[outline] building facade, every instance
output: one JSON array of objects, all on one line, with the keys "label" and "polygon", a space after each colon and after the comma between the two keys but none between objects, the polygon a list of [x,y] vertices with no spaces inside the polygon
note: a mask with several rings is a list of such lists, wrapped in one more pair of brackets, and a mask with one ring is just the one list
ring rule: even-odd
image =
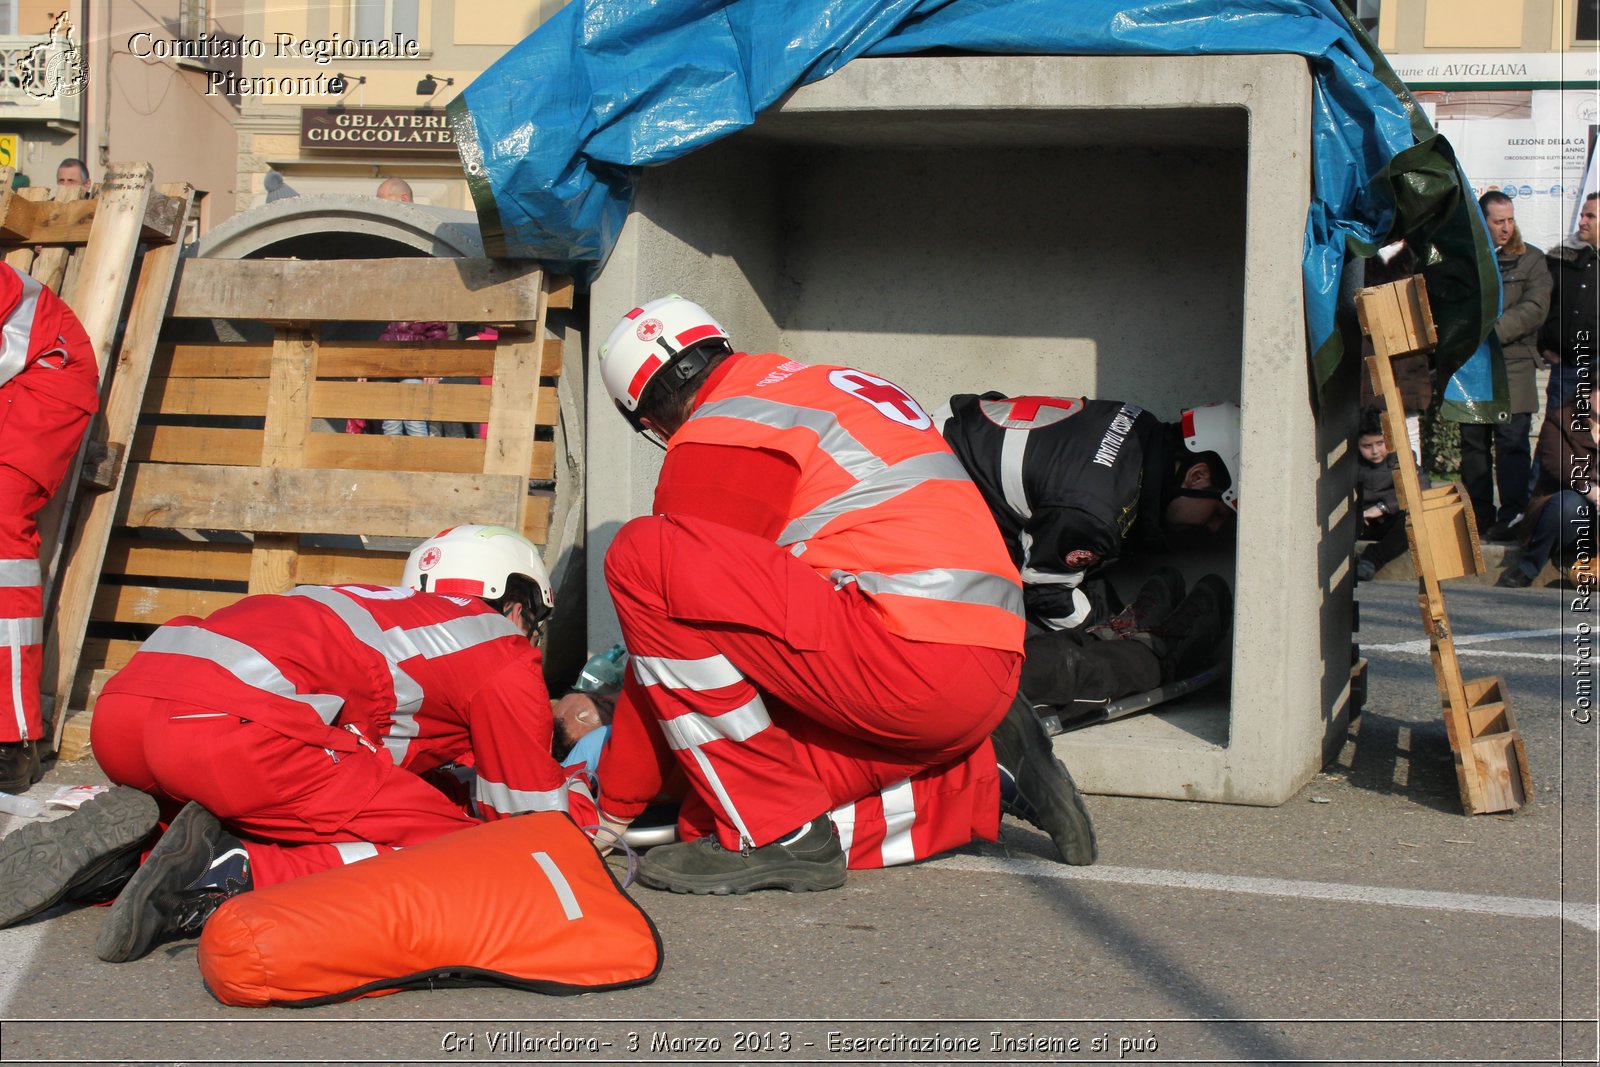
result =
[{"label": "building facade", "polygon": [[236,211],[233,141],[238,109],[233,99],[206,93],[208,68],[175,43],[238,35],[243,0],[143,0],[139,4],[51,0],[0,0],[0,164],[12,165],[29,185],[54,185],[58,163],[67,158],[82,158],[95,182],[112,162],[150,162],[158,182],[187,181],[200,193],[196,231]]},{"label": "building facade", "polygon": [[295,5],[270,5],[252,1],[242,23],[245,50],[238,78],[229,86],[238,102],[237,184],[240,210],[283,196],[334,193],[372,194],[387,177],[404,178],[411,186],[417,203],[470,210],[471,201],[443,110],[474,78],[562,6],[561,0],[511,0],[499,4],[470,0],[321,0]]},{"label": "building facade", "polygon": [[1514,198],[1518,221],[1528,241],[1548,248],[1572,230],[1579,201],[1596,187],[1595,146],[1600,137],[1600,0],[1369,0],[1355,6],[1389,60],[1456,151],[1477,193],[1498,188]]}]

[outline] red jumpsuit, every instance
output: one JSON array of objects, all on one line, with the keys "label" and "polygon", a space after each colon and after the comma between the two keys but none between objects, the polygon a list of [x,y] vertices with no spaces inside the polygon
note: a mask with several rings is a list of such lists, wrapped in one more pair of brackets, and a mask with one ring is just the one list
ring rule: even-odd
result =
[{"label": "red jumpsuit", "polygon": [[475,765],[475,800],[485,820],[535,810],[567,810],[581,826],[594,822],[593,801],[582,769],[564,770],[551,755],[553,723],[539,653],[510,622],[476,598],[424,594],[401,588],[300,586],[286,594],[250,596],[203,619],[177,618],[161,627],[106,685],[94,709],[91,741],[99,763],[112,780],[156,795],[168,817],[187,801],[197,800],[245,839],[257,888],[475,825],[476,820],[418,775],[465,756]]},{"label": "red jumpsuit", "polygon": [[687,774],[691,791],[679,820],[685,837],[715,832],[725,848],[763,845],[831,810],[853,868],[908,862],[999,831],[998,777],[989,737],[1015,694],[1023,628],[1020,584],[982,499],[919,406],[891,384],[846,368],[806,367],[778,356],[738,354],[712,372],[688,421],[673,434],[657,488],[654,515],[625,524],[606,555],[607,579],[632,658],[600,773],[602,815],[626,823],[654,796],[674,758]]},{"label": "red jumpsuit", "polygon": [[64,478],[78,450],[91,415],[98,409],[99,381],[95,355],[85,331],[67,305],[39,283],[8,265],[0,265],[0,743],[36,739],[43,735],[39,688],[42,654],[42,597],[37,516]]}]

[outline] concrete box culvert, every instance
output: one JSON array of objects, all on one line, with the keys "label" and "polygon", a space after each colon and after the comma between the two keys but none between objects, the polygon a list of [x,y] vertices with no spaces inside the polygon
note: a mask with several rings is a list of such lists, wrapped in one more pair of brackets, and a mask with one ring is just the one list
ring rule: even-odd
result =
[{"label": "concrete box culvert", "polygon": [[[1236,586],[1231,680],[1170,709],[1062,736],[1056,748],[1086,792],[1271,805],[1289,798],[1344,741],[1349,705],[1353,456],[1355,359],[1317,400],[1307,357],[1300,261],[1311,185],[1311,79],[1300,56],[891,58],[854,61],[833,77],[794,92],[747,130],[643,174],[628,221],[591,294],[588,358],[627,309],[671,291],[702,302],[733,332],[736,348],[853,365],[895,379],[932,409],[956,392],[1057,393],[1133,400],[1171,420],[1186,403],[1233,399],[1243,407],[1242,504],[1236,558],[1187,560],[1190,579],[1216,568]],[[661,453],[628,431],[593,373],[589,375],[588,531],[597,561],[623,521],[648,511]],[[599,566],[589,569],[589,646],[602,649],[620,636]]]}]

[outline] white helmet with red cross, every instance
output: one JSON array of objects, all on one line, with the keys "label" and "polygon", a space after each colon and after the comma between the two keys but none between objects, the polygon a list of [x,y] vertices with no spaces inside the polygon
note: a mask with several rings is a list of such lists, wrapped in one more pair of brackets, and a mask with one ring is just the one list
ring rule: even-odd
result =
[{"label": "white helmet with red cross", "polygon": [[550,578],[535,545],[520,533],[502,526],[464,525],[447,529],[420,544],[412,551],[405,564],[401,584],[418,591],[449,595],[466,595],[494,601],[505,595],[511,574],[521,574],[537,587],[537,598],[547,610],[553,607]]},{"label": "white helmet with red cross", "polygon": [[688,379],[705,365],[701,361],[686,362],[681,359],[683,353],[695,345],[708,341],[729,342],[729,334],[702,306],[673,294],[634,308],[613,329],[599,352],[601,377],[614,402],[636,431],[644,432],[638,417],[639,403],[649,383],[663,370],[673,367],[680,378]]},{"label": "white helmet with red cross", "polygon": [[1182,411],[1183,446],[1191,453],[1198,455],[1209,453],[1215,456],[1224,469],[1219,473],[1226,478],[1227,484],[1217,495],[1233,511],[1238,512],[1241,446],[1240,424],[1241,410],[1238,405],[1226,402],[1217,402]]}]

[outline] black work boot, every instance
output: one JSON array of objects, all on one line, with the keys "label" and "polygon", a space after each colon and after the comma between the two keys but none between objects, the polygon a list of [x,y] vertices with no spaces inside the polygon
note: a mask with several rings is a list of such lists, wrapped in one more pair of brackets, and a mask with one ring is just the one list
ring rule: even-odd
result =
[{"label": "black work boot", "polygon": [[14,742],[0,742],[0,791],[16,795],[24,793],[44,776],[36,741],[23,740]]},{"label": "black work boot", "polygon": [[184,807],[113,904],[98,936],[96,951],[101,961],[124,962],[144,956],[157,941],[176,935],[196,935],[222,902],[253,887],[248,858],[240,840],[226,831],[216,817],[195,801]]},{"label": "black work boot", "polygon": [[733,851],[723,848],[713,834],[696,840],[651,848],[640,860],[638,878],[646,886],[681,893],[728,895],[766,888],[778,888],[796,892],[837,889],[846,879],[846,858],[831,820],[825,813],[783,840],[752,849]]},{"label": "black work boot", "polygon": [[1182,574],[1170,566],[1161,565],[1141,586],[1134,600],[1111,618],[1088,629],[1089,634],[1102,639],[1116,639],[1136,631],[1149,629],[1162,621],[1185,596],[1185,582]]},{"label": "black work boot", "polygon": [[1025,820],[1050,836],[1064,862],[1074,865],[1091,865],[1097,859],[1097,846],[1090,816],[1065,765],[1055,756],[1049,737],[1028,703],[1019,695],[991,736],[1000,773],[1002,811]]},{"label": "black work boot", "polygon": [[63,901],[95,901],[107,899],[137,868],[141,847],[158,824],[159,815],[155,799],[131,787],[117,787],[86,800],[77,810],[55,820],[22,826],[0,840],[0,927],[10,926]]},{"label": "black work boot", "polygon": [[1161,663],[1162,684],[1191,677],[1213,665],[1232,618],[1233,597],[1226,581],[1216,574],[1207,574],[1197,581],[1189,594],[1162,623],[1145,631],[1151,639],[1151,646]]}]

